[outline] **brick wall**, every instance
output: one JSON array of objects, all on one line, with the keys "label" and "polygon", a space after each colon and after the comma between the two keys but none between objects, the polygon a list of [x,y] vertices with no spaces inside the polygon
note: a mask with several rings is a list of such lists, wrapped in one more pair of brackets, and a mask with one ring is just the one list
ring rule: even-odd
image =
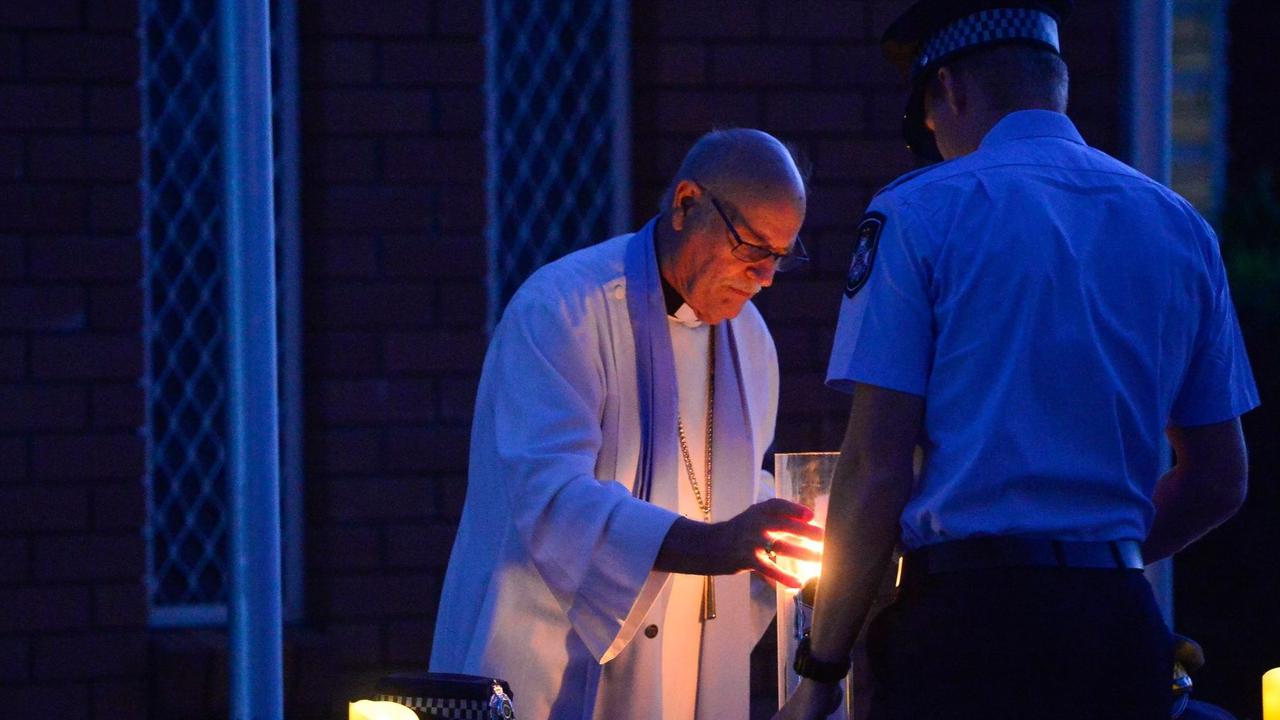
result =
[{"label": "brick wall", "polygon": [[[343,704],[388,670],[425,667],[443,570],[463,497],[471,407],[485,344],[482,3],[391,0],[370,4],[325,0],[299,3],[302,78],[307,607],[304,621],[286,634],[286,703],[291,718],[341,717]],[[147,632],[142,585],[142,410],[137,179],[139,174],[136,2],[44,0],[0,5],[0,495],[0,706],[63,718],[226,717],[226,635],[217,631]],[[798,144],[815,165],[807,237],[815,268],[780,280],[761,302],[781,349],[783,393],[778,450],[834,448],[843,428],[846,400],[820,386],[853,230],[874,189],[912,165],[897,135],[901,92],[873,42],[887,20],[876,2],[787,3],[666,0],[632,5],[635,222],[643,221],[688,144],[713,125],[756,125]],[[1076,70],[1075,107],[1086,136],[1108,149],[1115,117],[1114,34],[1104,1],[1083,2],[1065,37],[1092,39]]]},{"label": "brick wall", "polygon": [[0,706],[9,717],[128,718],[144,705],[147,665],[141,524],[143,445],[137,430],[143,422],[140,325],[139,174],[136,2],[82,2],[0,3],[0,509]]}]

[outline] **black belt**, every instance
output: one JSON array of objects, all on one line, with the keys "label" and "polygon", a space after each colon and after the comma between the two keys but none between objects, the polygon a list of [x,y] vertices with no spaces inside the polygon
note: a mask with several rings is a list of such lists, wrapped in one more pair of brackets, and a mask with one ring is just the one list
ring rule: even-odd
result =
[{"label": "black belt", "polygon": [[932,574],[970,570],[1015,567],[1050,567],[1073,568],[1140,569],[1144,567],[1140,544],[1132,540],[1116,541],[1080,542],[1001,536],[985,536],[925,546],[906,553],[903,562],[903,572]]}]

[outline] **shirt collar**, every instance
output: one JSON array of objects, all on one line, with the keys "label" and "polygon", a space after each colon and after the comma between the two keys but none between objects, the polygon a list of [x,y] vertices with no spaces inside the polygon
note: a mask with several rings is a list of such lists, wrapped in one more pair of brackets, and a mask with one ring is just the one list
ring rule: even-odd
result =
[{"label": "shirt collar", "polygon": [[1065,114],[1046,110],[1023,110],[1010,113],[997,122],[988,132],[981,142],[980,147],[989,148],[999,144],[1021,139],[1050,137],[1062,139],[1082,145],[1086,144],[1071,120]]}]

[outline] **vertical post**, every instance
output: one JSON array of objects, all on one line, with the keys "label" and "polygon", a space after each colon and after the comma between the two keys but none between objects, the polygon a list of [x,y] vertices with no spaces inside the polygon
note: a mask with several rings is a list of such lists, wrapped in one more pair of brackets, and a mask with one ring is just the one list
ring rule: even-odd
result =
[{"label": "vertical post", "polygon": [[631,81],[629,60],[630,56],[630,3],[626,0],[614,0],[611,4],[610,58],[611,68],[610,92],[612,137],[610,165],[612,180],[612,211],[610,231],[614,235],[624,234],[631,225],[631,141],[630,102]]},{"label": "vertical post", "polygon": [[284,351],[280,357],[279,384],[281,462],[283,590],[284,618],[288,621],[301,619],[304,598],[303,568],[302,457],[302,362],[301,317],[302,252],[299,197],[300,179],[297,18],[297,0],[276,0],[276,22],[272,45],[277,85],[273,105],[276,124],[274,168],[278,205],[275,210],[279,276],[279,335]]},{"label": "vertical post", "polygon": [[269,18],[267,0],[220,0],[218,23],[224,181],[223,207],[226,237],[228,377],[228,469],[230,516],[230,715],[235,720],[277,720],[283,717],[282,674],[282,632],[275,276],[270,95]]},{"label": "vertical post", "polygon": [[[1172,0],[1131,0],[1128,4],[1127,113],[1129,161],[1134,168],[1167,186],[1171,179],[1172,138],[1172,57],[1173,17]],[[1173,571],[1172,558],[1147,566],[1146,572],[1167,625],[1173,627]],[[1171,448],[1162,440],[1162,457],[1171,458]]]}]

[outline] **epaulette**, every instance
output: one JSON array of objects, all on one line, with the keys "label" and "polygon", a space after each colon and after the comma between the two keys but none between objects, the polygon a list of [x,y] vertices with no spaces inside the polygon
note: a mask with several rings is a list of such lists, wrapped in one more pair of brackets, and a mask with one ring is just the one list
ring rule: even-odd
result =
[{"label": "epaulette", "polygon": [[915,178],[940,168],[948,164],[949,161],[943,161],[910,171],[899,176],[873,194],[873,198],[883,193],[891,190]]}]

